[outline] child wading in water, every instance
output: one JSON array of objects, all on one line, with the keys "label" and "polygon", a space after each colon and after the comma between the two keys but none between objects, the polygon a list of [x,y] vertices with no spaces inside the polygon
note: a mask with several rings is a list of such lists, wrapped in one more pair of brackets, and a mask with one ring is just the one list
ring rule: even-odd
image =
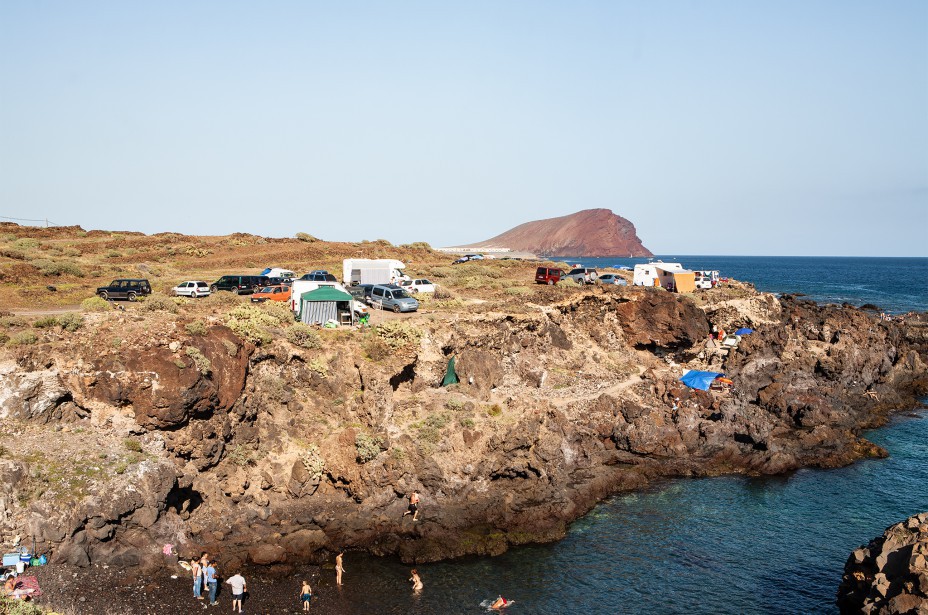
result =
[{"label": "child wading in water", "polygon": [[304,611],[309,611],[310,603],[312,597],[312,593],[311,588],[307,580],[303,582],[300,594],[300,598],[302,602]]}]

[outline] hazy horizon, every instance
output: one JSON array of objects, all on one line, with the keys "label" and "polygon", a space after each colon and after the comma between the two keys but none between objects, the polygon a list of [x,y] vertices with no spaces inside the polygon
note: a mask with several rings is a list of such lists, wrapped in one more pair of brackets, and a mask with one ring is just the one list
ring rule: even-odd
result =
[{"label": "hazy horizon", "polygon": [[0,9],[0,218],[42,219],[91,229],[214,235],[242,232],[288,238],[301,231],[330,241],[388,240],[395,244],[425,241],[436,247],[478,243],[526,222],[563,216],[585,209],[606,208],[633,222],[644,245],[654,253],[699,255],[928,256],[928,3],[918,1],[745,4],[731,1],[538,3],[515,1],[439,5],[423,2],[332,4],[279,1],[256,5],[228,3],[7,2]]}]

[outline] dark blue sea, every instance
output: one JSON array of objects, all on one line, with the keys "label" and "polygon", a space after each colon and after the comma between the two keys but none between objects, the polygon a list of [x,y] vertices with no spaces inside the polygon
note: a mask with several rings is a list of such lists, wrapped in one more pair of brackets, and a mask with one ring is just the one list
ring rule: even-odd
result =
[{"label": "dark blue sea", "polygon": [[[786,476],[756,479],[739,477],[665,481],[643,492],[624,495],[606,501],[572,525],[568,536],[557,543],[516,548],[496,558],[472,558],[417,567],[426,587],[420,596],[413,596],[406,581],[410,569],[394,560],[347,553],[345,587],[334,588],[330,569],[312,580],[322,593],[315,613],[481,614],[480,602],[501,594],[516,601],[508,613],[537,615],[645,613],[649,614],[836,613],[835,596],[847,555],[894,523],[928,509],[928,412],[907,412],[867,437],[890,451],[889,459],[864,461],[836,470],[803,470]],[[835,258],[664,256],[691,269],[718,269],[722,275],[754,283],[759,290],[781,293],[802,293],[819,302],[874,304],[892,313],[928,309],[928,258]],[[588,266],[631,265],[644,259],[563,259]]]},{"label": "dark blue sea", "polygon": [[[668,262],[679,262],[689,270],[718,270],[721,276],[753,283],[758,290],[780,294],[799,293],[819,303],[847,303],[857,306],[868,304],[876,305],[889,313],[899,313],[928,310],[928,257],[802,257],[661,255],[654,258]],[[555,258],[573,264],[596,268],[627,266],[649,262],[647,258],[582,258],[565,256]]]}]

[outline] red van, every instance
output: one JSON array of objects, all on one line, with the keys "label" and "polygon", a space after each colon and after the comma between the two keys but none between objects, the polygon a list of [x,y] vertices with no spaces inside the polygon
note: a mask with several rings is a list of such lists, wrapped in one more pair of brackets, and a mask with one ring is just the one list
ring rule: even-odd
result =
[{"label": "red van", "polygon": [[535,282],[539,284],[545,284],[552,285],[557,283],[561,278],[566,276],[564,271],[556,268],[538,267],[536,273]]}]

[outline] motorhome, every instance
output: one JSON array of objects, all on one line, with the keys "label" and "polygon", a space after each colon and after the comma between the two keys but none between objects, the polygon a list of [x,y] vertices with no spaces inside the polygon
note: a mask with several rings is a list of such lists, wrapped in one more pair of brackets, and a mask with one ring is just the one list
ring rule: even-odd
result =
[{"label": "motorhome", "polygon": [[684,269],[680,263],[667,263],[659,261],[634,265],[633,284],[637,286],[655,286],[678,292],[692,292],[695,288],[695,272]]},{"label": "motorhome", "polygon": [[362,284],[384,284],[397,283],[402,280],[409,280],[410,278],[402,273],[406,264],[394,259],[344,259],[343,264],[343,283],[347,286]]},{"label": "motorhome", "polygon": [[277,278],[292,279],[297,277],[295,272],[291,271],[292,270],[276,267],[272,268],[267,268],[260,274],[264,276]]}]

